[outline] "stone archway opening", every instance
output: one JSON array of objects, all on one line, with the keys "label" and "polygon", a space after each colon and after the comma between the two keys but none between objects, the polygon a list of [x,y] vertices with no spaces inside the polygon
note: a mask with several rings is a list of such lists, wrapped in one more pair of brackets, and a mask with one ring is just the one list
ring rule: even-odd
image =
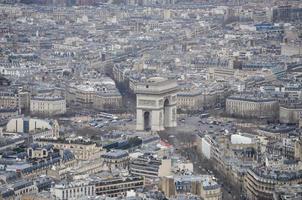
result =
[{"label": "stone archway opening", "polygon": [[150,113],[151,112],[148,111],[144,112],[144,130],[147,131],[151,130],[150,121]]},{"label": "stone archway opening", "polygon": [[164,127],[168,127],[169,125],[170,116],[169,116],[170,114],[168,109],[170,108],[168,107],[170,103],[169,104],[169,99],[165,99],[164,104],[164,111],[163,109],[164,113]]}]

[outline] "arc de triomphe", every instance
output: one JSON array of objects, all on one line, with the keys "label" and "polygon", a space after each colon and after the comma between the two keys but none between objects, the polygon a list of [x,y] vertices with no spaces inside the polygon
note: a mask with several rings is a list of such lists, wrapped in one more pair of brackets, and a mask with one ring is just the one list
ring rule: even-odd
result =
[{"label": "arc de triomphe", "polygon": [[137,116],[136,129],[140,131],[161,131],[166,128],[173,127],[177,127],[177,96],[178,86],[176,80],[170,80],[159,77],[153,77],[142,83],[138,83],[135,90],[136,94],[137,104]]}]

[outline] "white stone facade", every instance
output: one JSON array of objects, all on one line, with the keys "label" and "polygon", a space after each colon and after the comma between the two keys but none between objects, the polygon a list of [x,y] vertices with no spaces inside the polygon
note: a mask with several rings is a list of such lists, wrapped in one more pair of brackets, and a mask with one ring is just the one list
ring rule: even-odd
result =
[{"label": "white stone facade", "polygon": [[55,120],[49,121],[41,119],[29,118],[25,118],[19,117],[21,118],[13,118],[7,123],[6,130],[4,131],[11,133],[28,133],[32,135],[33,139],[44,138],[49,138],[47,139],[54,138],[58,138],[59,136],[59,125],[57,121]]},{"label": "white stone facade", "polygon": [[33,97],[30,101],[30,112],[34,114],[53,115],[60,114],[64,114],[66,111],[66,100],[62,97],[53,97],[49,96],[51,97]]},{"label": "white stone facade", "polygon": [[89,197],[91,197],[95,196],[95,186],[87,181],[81,181],[75,182],[74,180],[74,182],[63,184],[63,183],[55,185],[51,190],[52,196],[56,198],[54,199],[61,200],[70,200],[89,199]]},{"label": "white stone facade", "polygon": [[167,128],[172,127],[176,127],[177,123],[176,117],[177,113],[177,84],[175,81],[167,80],[159,78],[153,78],[142,84],[138,84],[136,88],[137,100],[137,124],[136,128],[140,131],[146,130],[157,131],[161,131]]}]

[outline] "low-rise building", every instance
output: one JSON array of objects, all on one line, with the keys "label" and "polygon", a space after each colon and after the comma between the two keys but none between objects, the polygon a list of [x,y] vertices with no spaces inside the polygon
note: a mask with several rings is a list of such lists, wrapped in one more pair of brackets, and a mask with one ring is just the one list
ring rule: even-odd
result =
[{"label": "low-rise building", "polygon": [[200,149],[202,154],[208,159],[212,161],[215,169],[231,179],[234,184],[237,184],[238,189],[242,185],[243,181],[243,178],[247,168],[254,162],[256,162],[260,150],[259,141],[257,136],[250,134],[244,133],[239,134],[206,135],[200,140],[198,145],[201,145]]},{"label": "low-rise building", "polygon": [[215,182],[211,176],[206,175],[202,176],[188,175],[182,175],[178,176],[166,176],[161,178],[160,185],[160,190],[164,192],[164,193],[168,198],[172,198],[178,196],[176,195],[185,194],[193,194],[198,196],[205,200],[220,200],[222,199],[222,195],[221,186]]},{"label": "low-rise building", "polygon": [[6,109],[10,109],[19,108],[19,97],[17,92],[13,91],[0,91],[0,108]]},{"label": "low-rise building", "polygon": [[21,180],[16,177],[13,183],[10,183],[2,184],[0,188],[0,198],[7,199],[18,199],[27,200],[32,199],[27,197],[32,196],[37,196],[37,194],[44,190],[46,190],[50,188],[51,187],[52,179],[46,176],[44,177],[39,177],[32,180]]},{"label": "low-rise building", "polygon": [[47,173],[47,171],[54,167],[63,165],[65,166],[69,166],[75,163],[75,158],[73,154],[68,150],[59,151],[55,149],[50,145],[44,146],[40,146],[36,144],[32,144],[27,150],[27,152],[23,152],[14,154],[4,155],[0,160],[0,164],[3,170],[9,172],[14,172],[19,174],[23,178],[32,178]]},{"label": "low-rise building", "polygon": [[72,83],[68,86],[67,97],[67,102],[70,103],[75,103],[88,107],[94,107],[94,108],[102,110],[107,109],[116,109],[121,107],[122,105],[122,97],[120,93],[111,79],[108,78],[103,81],[86,81],[86,82],[82,84],[78,84]]},{"label": "low-rise building", "polygon": [[100,157],[102,153],[102,147],[97,146],[95,142],[89,142],[81,140],[76,140],[56,139],[44,139],[40,138],[42,139],[37,139],[36,142],[37,143],[42,146],[44,145],[51,144],[57,149],[64,150],[62,149],[67,149],[69,150],[75,155],[76,159],[83,160],[92,160]]},{"label": "low-rise building", "polygon": [[201,108],[203,98],[202,91],[198,90],[181,90],[177,95],[177,104],[178,108],[179,108],[187,110],[197,110]]},{"label": "low-rise building", "polygon": [[118,177],[114,178],[100,179],[95,181],[95,191],[97,195],[105,195],[109,197],[126,196],[127,191],[135,190],[141,188],[143,188],[145,184],[144,179],[143,177],[139,176],[131,176],[127,177]]},{"label": "low-rise building", "polygon": [[34,118],[29,118],[22,117],[18,118],[13,118],[7,123],[5,131],[9,133],[26,133],[30,134],[33,138],[33,139],[44,138],[58,138],[59,136],[59,125],[57,121],[55,120],[46,120]]},{"label": "low-rise building", "polygon": [[120,93],[116,90],[110,91],[106,91],[107,90],[100,92],[101,91],[96,92],[95,97],[94,95],[93,107],[97,109],[103,110],[110,109],[114,109],[118,108],[122,106],[122,97]]},{"label": "low-rise building", "polygon": [[281,123],[294,124],[298,124],[299,122],[300,117],[300,113],[302,113],[302,104],[300,105],[281,105],[280,107],[279,116],[279,120]]},{"label": "low-rise building", "polygon": [[51,194],[58,200],[80,200],[89,199],[89,197],[91,197],[95,196],[95,185],[93,182],[89,181],[74,181],[70,182],[64,181],[60,183],[51,188]]},{"label": "low-rise building", "polygon": [[290,136],[288,135],[294,131],[295,131],[296,127],[293,125],[284,125],[286,124],[276,125],[276,124],[274,125],[260,126],[258,130],[257,131],[260,135],[268,137],[268,138],[281,139],[284,137]]},{"label": "low-rise building", "polygon": [[302,161],[302,139],[300,138],[299,138],[295,141],[294,146],[294,158],[297,160]]},{"label": "low-rise building", "polygon": [[4,152],[4,151],[13,149],[18,147],[18,146],[26,144],[26,143],[28,140],[28,138],[26,137],[22,137],[22,136],[11,138],[3,137],[3,135],[6,134],[1,132],[1,128],[0,131],[0,152]]},{"label": "low-rise building", "polygon": [[3,119],[7,119],[9,118],[18,116],[19,113],[17,108],[0,108],[0,120],[1,118]]},{"label": "low-rise building", "polygon": [[105,153],[101,155],[101,157],[105,165],[109,167],[110,169],[113,168],[127,168],[129,164],[129,155],[127,151],[121,150],[112,150],[109,152]]},{"label": "low-rise building", "polygon": [[64,114],[66,111],[66,101],[64,97],[56,96],[35,96],[31,98],[30,103],[30,112],[33,114],[49,115],[53,115]]},{"label": "low-rise building", "polygon": [[36,159],[40,159],[49,157],[49,153],[52,153],[53,151],[53,146],[51,145],[49,145],[41,147],[36,144],[31,144],[30,147],[27,148],[27,154],[28,158],[33,159],[38,158]]},{"label": "low-rise building", "polygon": [[82,105],[92,105],[95,93],[95,89],[92,87],[88,85],[82,85],[70,84],[67,91],[67,103],[78,103]]},{"label": "low-rise building", "polygon": [[208,72],[208,78],[211,79],[225,79],[234,78],[236,71],[235,69],[227,68],[210,68]]},{"label": "low-rise building", "polygon": [[[79,162],[79,164],[72,169],[71,172],[75,175],[95,174],[100,172],[104,169],[104,165],[102,160],[100,159],[102,158],[96,158],[98,159],[83,161]],[[70,172],[70,170],[69,168],[65,168],[65,172],[68,173]]]},{"label": "low-rise building", "polygon": [[298,184],[296,185],[282,185],[278,187],[275,187],[275,189],[273,195],[273,199],[276,200],[295,200],[302,199],[302,185]]},{"label": "low-rise building", "polygon": [[171,159],[163,159],[161,160],[149,155],[142,155],[144,156],[139,156],[138,158],[131,161],[130,163],[129,170],[131,174],[145,177],[147,179],[152,179],[164,176],[166,176],[170,175],[171,171]]},{"label": "low-rise building", "polygon": [[13,187],[14,193],[14,197],[18,199],[18,198],[22,197],[23,194],[32,193],[34,193],[38,192],[38,189],[35,184],[31,181],[21,180],[23,181],[20,181],[14,184]]},{"label": "low-rise building", "polygon": [[284,185],[293,185],[302,183],[302,171],[298,169],[296,170],[284,170],[276,169],[269,167],[256,167],[248,170],[244,180],[244,187],[247,193],[248,199],[255,200],[269,200],[273,199],[274,191],[276,187]]},{"label": "low-rise building", "polygon": [[30,91],[29,91],[22,89],[23,90],[19,90],[18,93],[20,105],[20,110],[21,108],[22,112],[24,111],[28,111],[30,108],[30,95],[31,95]]},{"label": "low-rise building", "polygon": [[269,119],[273,120],[274,118],[275,120],[278,115],[279,107],[278,101],[274,99],[251,95],[235,95],[237,96],[232,96],[226,99],[226,111],[229,115],[237,117],[250,118]]},{"label": "low-rise building", "polygon": [[[0,66],[0,71],[2,75],[18,78],[22,77],[29,76],[36,72],[40,68],[37,66],[32,66],[34,65],[29,66],[22,63],[21,65],[18,61],[17,63],[1,63]],[[17,57],[19,56],[22,57],[26,57],[37,56],[35,55],[29,55],[22,54],[18,55],[13,55]]]}]

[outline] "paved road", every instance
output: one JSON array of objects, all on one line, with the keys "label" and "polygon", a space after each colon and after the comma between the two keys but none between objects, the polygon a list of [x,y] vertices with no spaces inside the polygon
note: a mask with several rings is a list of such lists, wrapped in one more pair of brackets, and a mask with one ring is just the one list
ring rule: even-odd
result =
[{"label": "paved road", "polygon": [[184,155],[185,155],[193,162],[194,168],[195,173],[200,174],[212,174],[217,178],[217,182],[222,186],[222,190],[223,194],[222,195],[224,200],[240,200],[239,194],[239,190],[236,190],[230,186],[225,177],[224,177],[217,171],[216,171],[208,161],[201,157],[195,149],[184,149],[183,154]]},{"label": "paved road", "polygon": [[200,120],[200,118],[192,116],[193,117],[180,118],[178,123],[178,127],[174,129],[169,129],[164,132],[160,133],[160,137],[165,140],[174,145],[177,150],[185,157],[193,162],[194,168],[195,173],[200,174],[213,174],[218,179],[218,183],[222,185],[223,197],[224,200],[240,200],[240,190],[235,188],[230,185],[226,178],[222,176],[219,172],[214,169],[210,162],[204,159],[197,151],[193,146],[193,142],[197,134],[199,134],[206,131],[209,132],[209,130],[217,131],[223,129],[231,129],[234,125],[231,123],[214,125],[216,124],[207,123],[210,120],[204,119]]}]

